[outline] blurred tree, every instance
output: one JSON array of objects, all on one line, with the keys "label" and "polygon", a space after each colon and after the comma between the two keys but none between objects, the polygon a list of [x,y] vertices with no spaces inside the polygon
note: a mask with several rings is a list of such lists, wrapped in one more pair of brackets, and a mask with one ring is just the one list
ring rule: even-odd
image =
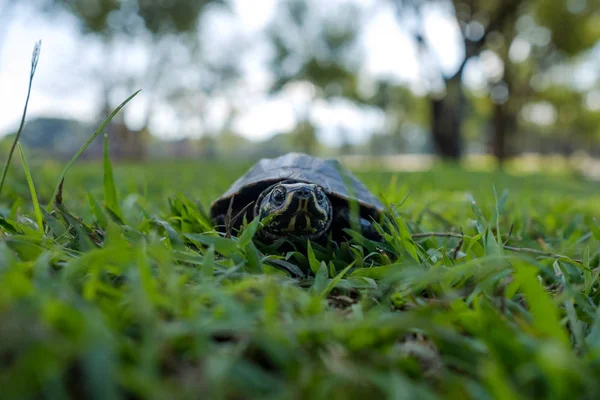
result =
[{"label": "blurred tree", "polygon": [[[503,66],[502,74],[488,81],[488,96],[494,104],[493,116],[492,151],[500,163],[511,153],[510,146],[516,139],[515,133],[519,130],[521,110],[525,109],[528,103],[550,100],[554,108],[570,109],[578,104],[583,104],[576,96],[566,95],[555,104],[556,96],[548,97],[545,89],[539,85],[532,84],[535,79],[540,80],[542,76],[553,72],[557,65],[572,64],[582,54],[596,44],[600,38],[600,32],[598,28],[600,4],[597,0],[587,1],[559,0],[531,0],[522,2],[499,32],[500,36],[486,42],[486,49],[501,59]],[[561,90],[569,92],[577,89],[563,84]],[[573,146],[561,139],[565,152]],[[561,112],[563,117],[573,114]],[[581,112],[585,107],[577,107]],[[547,136],[546,141],[554,140]],[[568,98],[571,103],[563,102]],[[561,123],[557,120],[553,123]]]},{"label": "blurred tree", "polygon": [[339,152],[341,155],[352,154],[355,150],[354,146],[351,141],[349,133],[346,128],[340,128],[339,130],[340,134],[341,144],[340,142]]},{"label": "blurred tree", "polygon": [[[103,116],[107,116],[127,95],[140,88],[144,89],[143,96],[146,109],[140,129],[130,130],[124,122],[123,113],[119,114],[112,125],[117,141],[117,150],[121,147],[119,143],[128,148],[144,147],[150,121],[153,116],[153,110],[160,97],[164,97],[169,89],[161,85],[181,63],[190,62],[194,52],[198,50],[198,26],[202,12],[212,3],[221,3],[221,0],[176,0],[164,1],[142,0],[51,0],[57,5],[71,14],[78,20],[82,33],[99,40],[103,49],[103,61],[95,64],[94,75],[95,80],[101,81],[103,94]],[[131,51],[140,51],[141,47],[142,51],[134,62],[129,56]],[[133,153],[136,158],[144,155],[142,150]]]},{"label": "blurred tree", "polygon": [[200,156],[207,159],[215,159],[217,155],[217,145],[215,137],[211,135],[205,135],[200,138],[199,141],[200,152]]},{"label": "blurred tree", "polygon": [[[483,56],[488,60],[499,59],[500,69],[486,76],[487,99],[493,104],[490,119],[492,152],[501,163],[508,156],[508,134],[517,131],[519,111],[531,95],[530,80],[534,74],[549,68],[559,60],[573,57],[590,48],[600,39],[600,19],[598,0],[451,0],[392,0],[396,6],[402,24],[410,29],[419,48],[421,65],[427,79],[430,83],[429,91],[432,138],[441,157],[452,159],[460,158],[463,122],[467,115],[463,81],[465,69],[469,63]],[[432,7],[444,9],[451,3],[453,7],[453,14],[462,36],[464,55],[458,69],[449,75],[444,74],[440,65],[425,34],[424,12]],[[524,52],[532,61],[524,64],[522,57]],[[523,27],[527,28],[524,34]]]},{"label": "blurred tree", "polygon": [[[402,25],[410,29],[419,49],[421,67],[430,85],[429,89],[431,136],[438,153],[444,159],[455,160],[461,157],[462,144],[461,137],[462,122],[465,115],[465,100],[462,83],[463,73],[468,62],[475,56],[479,55],[484,48],[487,40],[502,31],[513,19],[521,0],[491,0],[487,1],[469,0],[453,0],[454,14],[462,35],[464,56],[458,68],[449,75],[445,74],[425,34],[424,12],[426,7],[434,6],[445,10],[450,3],[445,0],[392,0],[396,7]],[[409,20],[413,22],[404,24]]]},{"label": "blurred tree", "polygon": [[[70,158],[89,137],[91,131],[95,129],[89,124],[76,120],[72,119],[45,117],[39,117],[28,120],[24,127],[22,136],[20,138],[20,143],[29,148],[42,150],[51,155],[64,158]],[[84,158],[91,155],[102,155],[102,145],[101,141],[96,141],[89,146],[87,151],[81,156]]]},{"label": "blurred tree", "polygon": [[600,1],[596,0],[535,0],[532,5],[535,17],[541,26],[548,28],[551,32],[551,39],[554,47],[569,56],[573,56],[578,54],[584,49],[588,49],[595,45],[600,38]]},{"label": "blurred tree", "polygon": [[314,125],[310,121],[305,119],[299,122],[291,134],[292,143],[297,152],[298,151],[303,152],[309,154],[314,154],[318,148],[318,140],[316,134]]},{"label": "blurred tree", "polygon": [[271,88],[272,93],[279,91],[288,83],[301,81],[310,82],[319,91],[318,96],[327,97],[341,96],[352,99],[359,98],[356,72],[361,61],[354,56],[353,51],[357,36],[358,9],[351,3],[342,3],[335,14],[325,14],[318,1],[308,0],[285,0],[279,2],[275,16],[269,28],[269,32],[275,52],[270,66],[276,77],[275,81]]},{"label": "blurred tree", "polygon": [[359,89],[358,71],[361,63],[360,54],[357,50],[357,41],[360,16],[356,5],[349,2],[338,4],[333,13],[331,7],[324,7],[317,0],[287,0],[278,2],[277,11],[267,31],[274,50],[274,55],[269,66],[275,78],[269,92],[274,95],[285,92],[287,88],[302,86],[311,92],[310,98],[302,110],[296,110],[298,127],[294,132],[296,144],[306,151],[314,151],[318,142],[314,125],[310,121],[310,110],[315,100],[320,99],[345,98],[355,102],[364,100]]},{"label": "blurred tree", "polygon": [[598,105],[586,104],[598,93],[597,89],[587,93],[578,92],[562,85],[552,85],[535,94],[523,108],[522,113],[521,124],[528,134],[520,137],[519,145],[541,152],[548,152],[569,155],[578,150],[583,150],[589,153],[597,155],[600,153],[600,109]]},{"label": "blurred tree", "polygon": [[373,105],[384,111],[386,115],[386,124],[382,132],[374,137],[370,147],[371,153],[380,148],[382,154],[392,154],[402,152],[419,152],[430,151],[425,143],[419,144],[414,138],[406,136],[417,127],[426,126],[430,119],[427,99],[417,95],[403,85],[382,81],[376,84],[375,95],[368,101]]}]

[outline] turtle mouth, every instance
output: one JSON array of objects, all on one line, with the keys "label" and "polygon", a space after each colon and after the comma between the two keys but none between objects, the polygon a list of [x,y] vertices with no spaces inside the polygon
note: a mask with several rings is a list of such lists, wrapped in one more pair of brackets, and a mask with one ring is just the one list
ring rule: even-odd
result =
[{"label": "turtle mouth", "polygon": [[314,234],[317,230],[313,227],[312,222],[313,217],[308,212],[304,211],[300,211],[293,214],[289,221],[286,231],[292,234]]}]

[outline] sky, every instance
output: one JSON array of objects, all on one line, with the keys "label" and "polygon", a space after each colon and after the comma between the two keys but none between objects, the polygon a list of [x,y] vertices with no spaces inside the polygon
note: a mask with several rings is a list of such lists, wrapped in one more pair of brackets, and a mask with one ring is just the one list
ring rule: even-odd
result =
[{"label": "sky", "polygon": [[[24,3],[14,9],[7,23],[0,28],[0,135],[15,130],[19,123],[26,95],[32,48],[37,40],[42,40],[41,53],[28,110],[28,119],[44,116],[57,116],[94,122],[100,101],[98,84],[79,73],[102,58],[101,50],[90,41],[82,39],[73,20],[66,16],[50,19]],[[387,76],[418,87],[420,79],[415,47],[408,33],[400,27],[392,8],[379,8],[373,11],[373,0],[353,0],[372,13],[360,39],[362,45],[366,50],[363,74],[370,77]],[[310,88],[300,86],[291,88],[278,99],[267,99],[262,92],[268,83],[264,68],[257,62],[259,47],[254,60],[252,54],[246,59],[250,96],[242,105],[242,112],[234,124],[239,133],[251,139],[262,140],[278,132],[291,129],[295,122],[295,109],[302,106],[310,96]],[[316,103],[311,115],[321,128],[321,139],[328,144],[339,143],[339,128],[344,128],[351,141],[358,142],[384,122],[381,112],[360,110],[348,102],[338,101],[329,103],[321,101]],[[229,34],[234,41],[238,35],[251,37],[258,34],[272,16],[276,0],[234,0],[235,17],[217,13],[209,18],[207,32],[226,41]],[[458,27],[444,14],[448,10],[432,9],[426,15],[426,31],[444,71],[449,73],[456,69],[462,58]],[[191,118],[189,127],[183,130],[171,111],[158,109],[156,113],[152,134],[168,139],[186,135],[197,136],[202,134],[202,129]],[[218,125],[226,114],[226,102],[222,99],[214,99],[214,105],[207,111],[204,120]],[[136,120],[141,120],[146,99],[140,96],[127,105],[128,121],[135,125]],[[143,59],[144,55],[138,48],[124,49],[131,58],[131,67],[135,68],[135,60]],[[335,7],[335,3],[343,0],[329,0],[324,7]],[[0,11],[5,0],[0,0]]]}]

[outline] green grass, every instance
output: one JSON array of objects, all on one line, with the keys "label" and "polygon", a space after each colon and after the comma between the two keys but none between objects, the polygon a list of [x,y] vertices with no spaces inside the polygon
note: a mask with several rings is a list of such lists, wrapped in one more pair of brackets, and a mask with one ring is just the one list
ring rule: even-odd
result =
[{"label": "green grass", "polygon": [[599,292],[600,192],[596,183],[548,176],[511,176],[501,173],[468,172],[444,165],[423,173],[356,172],[366,184],[394,208],[392,231],[380,245],[355,236],[350,242],[325,246],[315,244],[282,254],[251,239],[258,226],[250,223],[239,236],[227,240],[216,234],[206,216],[210,202],[229,186],[249,164],[183,161],[135,165],[111,165],[107,158],[101,163],[75,163],[66,175],[60,204],[44,215],[41,231],[30,189],[34,187],[42,210],[50,203],[64,164],[29,160],[31,187],[23,168],[13,164],[0,202],[0,379],[1,399],[62,398],[234,399],[239,398],[281,399],[438,398],[596,398],[600,393],[600,319],[597,314]]}]

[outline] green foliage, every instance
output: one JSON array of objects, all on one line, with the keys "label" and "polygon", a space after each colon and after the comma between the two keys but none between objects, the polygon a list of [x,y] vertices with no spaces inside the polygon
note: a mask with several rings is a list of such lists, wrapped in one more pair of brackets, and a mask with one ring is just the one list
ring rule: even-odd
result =
[{"label": "green foliage", "polygon": [[137,31],[140,20],[145,29],[153,35],[163,35],[169,33],[175,33],[190,32],[194,30],[202,9],[210,2],[220,2],[211,0],[205,1],[173,0],[166,2],[159,2],[148,0],[137,1],[133,7],[129,2],[121,0],[76,0],[72,1],[54,0],[57,4],[62,6],[78,19],[84,31],[107,36],[117,33],[125,33],[130,34]]},{"label": "green foliage", "polygon": [[[592,398],[600,394],[598,348],[599,225],[600,199],[595,184],[543,176],[510,176],[503,173],[472,173],[445,165],[423,173],[356,172],[372,190],[389,202],[393,210],[383,225],[387,232],[383,243],[370,242],[353,231],[351,240],[339,244],[281,242],[268,246],[252,240],[260,225],[254,220],[229,239],[215,232],[204,208],[246,168],[247,164],[186,162],[139,165],[112,165],[107,156],[102,163],[75,165],[68,172],[62,202],[44,214],[43,237],[30,217],[35,207],[22,174],[10,174],[7,187],[17,201],[5,204],[0,221],[0,376],[3,398],[74,397],[137,398],[350,398],[407,396],[417,398]],[[62,169],[56,164],[31,164],[40,198],[47,202]]]},{"label": "green foliage", "polygon": [[592,0],[579,3],[567,0],[536,0],[534,4],[535,15],[539,20],[542,25],[550,29],[552,33],[552,43],[560,50],[571,56],[581,52],[594,46],[600,38],[600,2],[597,0]]}]

